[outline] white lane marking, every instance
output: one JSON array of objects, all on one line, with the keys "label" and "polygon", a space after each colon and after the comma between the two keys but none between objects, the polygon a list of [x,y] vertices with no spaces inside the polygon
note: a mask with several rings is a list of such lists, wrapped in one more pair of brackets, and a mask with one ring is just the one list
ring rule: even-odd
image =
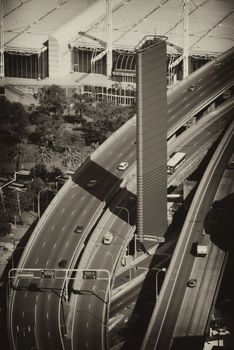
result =
[{"label": "white lane marking", "polygon": [[52,232],[54,228],[54,224],[51,228],[51,230]]},{"label": "white lane marking", "polygon": [[85,198],[85,196],[82,196],[81,198],[82,202]]},{"label": "white lane marking", "polygon": [[86,322],[86,328],[88,328],[88,322]]},{"label": "white lane marking", "polygon": [[65,247],[66,248],[68,246],[69,242],[67,240]]},{"label": "white lane marking", "polygon": [[133,152],[129,154],[129,158],[133,156],[134,154],[134,152]]},{"label": "white lane marking", "polygon": [[19,328],[18,324],[16,328],[17,332],[19,332]]},{"label": "white lane marking", "polygon": [[113,151],[110,151],[108,155],[112,155]]},{"label": "white lane marking", "polygon": [[23,310],[22,315],[22,317],[24,317],[24,313],[25,314]]},{"label": "white lane marking", "polygon": [[51,335],[49,330],[48,333],[48,337],[51,338]]},{"label": "white lane marking", "polygon": [[37,294],[36,299],[37,302],[39,297],[39,296]]},{"label": "white lane marking", "polygon": [[49,301],[51,297],[51,293],[49,293],[48,298]]},{"label": "white lane marking", "polygon": [[25,292],[24,297],[26,299],[28,292]]},{"label": "white lane marking", "polygon": [[198,144],[199,143],[196,143],[192,146],[196,147]]},{"label": "white lane marking", "polygon": [[78,186],[78,184],[74,184],[71,188],[74,188]]},{"label": "white lane marking", "polygon": [[121,157],[122,156],[122,152],[120,153],[119,153],[117,158]]},{"label": "white lane marking", "polygon": [[46,267],[49,263],[49,260],[47,260],[46,265]]},{"label": "white lane marking", "polygon": [[38,256],[35,261],[35,265],[36,265],[39,259]]},{"label": "white lane marking", "polygon": [[200,93],[200,96],[204,95],[205,93],[206,95],[206,91],[204,91]]},{"label": "white lane marking", "polygon": [[96,288],[96,287],[94,284],[93,288],[93,292]]},{"label": "white lane marking", "polygon": [[49,316],[48,311],[46,314],[46,317],[48,320]]},{"label": "white lane marking", "polygon": [[181,100],[184,101],[188,99],[188,97],[185,97]]},{"label": "white lane marking", "polygon": [[55,249],[55,248],[57,244],[58,243],[54,243],[53,249]]},{"label": "white lane marking", "polygon": [[190,105],[190,103],[189,103],[184,106],[185,107],[189,107]]},{"label": "white lane marking", "polygon": [[62,214],[65,210],[65,208],[62,208],[61,212]]},{"label": "white lane marking", "polygon": [[89,346],[87,341],[86,341],[85,345],[88,349],[88,345]]},{"label": "white lane marking", "polygon": [[31,329],[29,324],[28,327],[28,331],[30,334]]},{"label": "white lane marking", "polygon": [[75,210],[73,210],[71,214],[71,216],[73,216],[75,212]]},{"label": "white lane marking", "polygon": [[91,308],[91,304],[89,304],[88,307],[89,310]]},{"label": "white lane marking", "polygon": [[66,227],[65,225],[62,229],[62,231],[64,231]]},{"label": "white lane marking", "polygon": [[85,214],[87,211],[88,210],[84,210],[82,214],[82,216],[85,215]]},{"label": "white lane marking", "polygon": [[73,197],[77,195],[74,193],[73,193],[71,197],[71,199],[75,198]]},{"label": "white lane marking", "polygon": [[44,241],[42,247],[43,249],[46,243],[46,241]]},{"label": "white lane marking", "polygon": [[23,332],[23,336],[26,337],[26,334],[24,329]]}]

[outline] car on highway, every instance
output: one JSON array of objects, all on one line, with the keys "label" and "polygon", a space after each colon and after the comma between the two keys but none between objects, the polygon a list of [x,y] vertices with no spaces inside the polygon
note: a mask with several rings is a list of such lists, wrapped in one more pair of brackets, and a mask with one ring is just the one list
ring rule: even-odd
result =
[{"label": "car on highway", "polygon": [[128,167],[128,163],[126,162],[121,162],[117,168],[117,169],[122,171],[126,169]]},{"label": "car on highway", "polygon": [[67,264],[67,260],[63,259],[60,259],[58,265],[59,267],[64,268],[65,268]]},{"label": "car on highway", "polygon": [[89,188],[90,188],[94,187],[97,183],[97,180],[93,179],[92,179],[90,180],[89,180],[86,186]]},{"label": "car on highway", "polygon": [[81,234],[83,231],[83,226],[80,225],[76,226],[76,228],[74,230],[75,233],[77,233]]},{"label": "car on highway", "polygon": [[234,169],[234,161],[233,160],[229,162],[227,166],[227,169]]},{"label": "car on highway", "polygon": [[192,92],[196,90],[197,89],[197,85],[191,85],[188,89],[188,91]]},{"label": "car on highway", "polygon": [[109,232],[106,232],[106,233],[103,238],[103,243],[106,244],[110,244],[113,238],[113,234]]},{"label": "car on highway", "polygon": [[197,279],[190,279],[187,284],[188,286],[188,287],[192,288],[196,287],[197,283]]}]

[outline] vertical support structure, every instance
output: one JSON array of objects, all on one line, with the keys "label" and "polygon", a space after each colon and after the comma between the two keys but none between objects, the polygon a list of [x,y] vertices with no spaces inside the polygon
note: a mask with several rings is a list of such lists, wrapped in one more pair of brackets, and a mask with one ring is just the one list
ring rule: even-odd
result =
[{"label": "vertical support structure", "polygon": [[112,63],[113,65],[112,58],[112,9],[111,0],[106,0],[106,33],[107,37],[106,39],[107,45],[106,49],[107,55],[107,76],[110,77],[112,72]]},{"label": "vertical support structure", "polygon": [[3,0],[0,0],[0,78],[3,78],[4,76],[4,31],[3,14]]},{"label": "vertical support structure", "polygon": [[137,90],[137,228],[138,240],[142,242],[144,239],[144,235],[159,236],[163,236],[167,228],[167,174],[166,170],[167,152],[167,122],[166,67],[166,37],[149,36],[143,39],[136,48],[137,65],[136,66]]},{"label": "vertical support structure", "polygon": [[183,13],[184,11],[183,30],[183,73],[183,79],[187,77],[189,74],[189,0],[184,0],[184,5],[183,3],[184,9]]}]

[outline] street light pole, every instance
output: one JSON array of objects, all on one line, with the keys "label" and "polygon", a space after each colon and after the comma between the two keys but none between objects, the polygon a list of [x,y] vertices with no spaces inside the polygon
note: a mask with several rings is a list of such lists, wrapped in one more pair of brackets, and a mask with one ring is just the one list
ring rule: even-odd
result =
[{"label": "street light pole", "polygon": [[[130,214],[128,209],[124,207],[120,206],[115,207],[118,209],[120,209],[120,213],[122,210],[125,210],[127,214],[128,228],[130,225]],[[129,227],[128,230],[127,235],[129,232]],[[129,248],[128,250],[128,256],[129,254]]]},{"label": "street light pole", "polygon": [[37,196],[38,202],[38,218],[39,220],[41,215],[40,210],[40,194],[44,191],[48,190],[48,188],[45,188],[41,190],[38,192],[38,198]]},{"label": "street light pole", "polygon": [[3,207],[4,214],[6,212],[4,200],[3,191],[2,191],[4,187],[8,186],[9,185],[13,182],[16,181],[16,176],[17,172],[15,172],[14,175],[13,179],[7,183],[2,186],[0,186],[0,192],[1,200]]}]

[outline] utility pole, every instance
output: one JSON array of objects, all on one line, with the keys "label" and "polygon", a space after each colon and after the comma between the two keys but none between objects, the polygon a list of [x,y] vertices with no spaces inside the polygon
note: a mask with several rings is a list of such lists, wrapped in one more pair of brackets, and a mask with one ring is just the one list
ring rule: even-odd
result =
[{"label": "utility pole", "polygon": [[4,33],[3,16],[3,0],[0,0],[0,78],[3,78],[4,76]]},{"label": "utility pole", "polygon": [[106,41],[107,45],[106,49],[107,57],[107,76],[110,77],[112,72],[112,66],[113,62],[112,57],[112,9],[111,0],[106,0]]},{"label": "utility pole", "polygon": [[183,12],[184,16],[183,25],[183,79],[187,77],[189,74],[189,17],[189,0],[184,0],[183,8],[184,6]]}]

